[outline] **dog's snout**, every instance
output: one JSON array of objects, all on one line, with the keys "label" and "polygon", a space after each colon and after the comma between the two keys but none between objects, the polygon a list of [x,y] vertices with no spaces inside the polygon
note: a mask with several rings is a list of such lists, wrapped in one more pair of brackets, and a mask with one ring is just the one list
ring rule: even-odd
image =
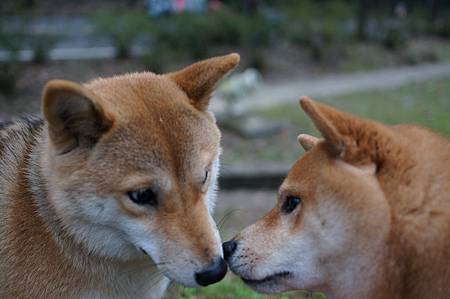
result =
[{"label": "dog's snout", "polygon": [[235,251],[237,247],[237,243],[235,240],[231,240],[226,242],[222,244],[223,250],[224,258],[227,262],[231,256],[232,256]]},{"label": "dog's snout", "polygon": [[219,257],[218,257],[214,259],[214,260],[210,265],[201,271],[196,273],[195,274],[195,279],[198,284],[202,286],[205,286],[218,282],[223,279],[223,278],[226,274],[227,270],[227,266],[223,258]]}]

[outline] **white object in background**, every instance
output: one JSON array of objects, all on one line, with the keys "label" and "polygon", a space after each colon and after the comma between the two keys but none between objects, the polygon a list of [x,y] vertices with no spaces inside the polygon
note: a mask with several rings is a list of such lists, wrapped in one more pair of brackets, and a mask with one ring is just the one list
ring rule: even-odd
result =
[{"label": "white object in background", "polygon": [[250,68],[239,74],[233,75],[227,79],[223,81],[221,85],[217,88],[217,93],[228,101],[236,99],[247,95],[256,89],[260,85],[262,81],[262,77],[260,73],[255,69]]}]

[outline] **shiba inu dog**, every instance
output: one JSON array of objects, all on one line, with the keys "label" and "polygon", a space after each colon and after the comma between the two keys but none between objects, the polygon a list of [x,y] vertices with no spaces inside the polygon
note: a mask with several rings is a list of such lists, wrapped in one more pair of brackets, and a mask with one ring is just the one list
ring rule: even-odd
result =
[{"label": "shiba inu dog", "polygon": [[50,81],[43,91],[42,110],[45,119],[31,118],[1,125],[0,137],[0,298],[161,298],[169,280],[192,287],[209,285],[222,279],[228,269],[223,259],[220,237],[211,215],[215,201],[215,187],[219,165],[220,135],[213,116],[206,111],[211,94],[217,82],[238,64],[240,58],[236,53],[199,62],[177,72],[161,75],[146,72],[94,80],[84,85],[66,81]]},{"label": "shiba inu dog", "polygon": [[293,165],[279,190],[279,196],[276,206],[259,221],[245,229],[232,240],[223,244],[225,257],[231,269],[255,290],[266,293],[282,292],[287,290],[304,289],[324,292],[328,298],[369,298],[373,299],[418,298],[450,299],[450,141],[423,128],[409,125],[389,126],[376,122],[359,118],[303,97],[300,102],[301,106],[322,134],[323,140],[307,135],[299,135],[299,142],[307,152]]}]

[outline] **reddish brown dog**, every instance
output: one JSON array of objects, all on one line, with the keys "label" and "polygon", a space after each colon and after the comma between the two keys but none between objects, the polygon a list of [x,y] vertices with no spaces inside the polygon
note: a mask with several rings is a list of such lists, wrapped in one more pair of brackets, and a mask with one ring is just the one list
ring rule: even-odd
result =
[{"label": "reddish brown dog", "polygon": [[324,138],[320,139],[306,135],[299,135],[299,141],[306,152],[293,166],[279,190],[279,198],[275,207],[261,220],[245,229],[231,241],[224,244],[224,253],[231,269],[255,290],[270,293],[301,289],[321,291],[327,294],[327,298],[352,299],[362,298],[381,299],[416,299],[421,298],[450,299],[450,141],[421,127],[408,125],[390,126],[350,115],[304,97],[300,102],[302,108],[311,119]]},{"label": "reddish brown dog", "polygon": [[25,119],[0,126],[0,298],[161,298],[170,279],[184,285],[194,287],[207,285],[221,280],[228,270],[222,256],[220,237],[212,217],[220,150],[220,133],[213,117],[206,109],[216,83],[240,62],[237,53],[200,62],[173,73],[161,75],[146,72],[94,80],[86,84],[63,81],[50,81],[44,91],[42,105],[44,119]]}]

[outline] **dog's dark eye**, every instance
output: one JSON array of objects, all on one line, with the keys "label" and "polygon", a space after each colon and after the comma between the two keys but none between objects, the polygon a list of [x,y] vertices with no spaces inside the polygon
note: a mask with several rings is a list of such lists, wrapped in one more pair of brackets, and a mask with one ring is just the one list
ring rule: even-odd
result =
[{"label": "dog's dark eye", "polygon": [[151,189],[147,188],[149,189],[140,189],[136,191],[127,192],[127,194],[130,200],[137,204],[142,205],[147,205],[156,206],[158,203],[157,196],[155,192]]},{"label": "dog's dark eye", "polygon": [[284,213],[288,214],[295,210],[297,206],[301,203],[301,199],[299,197],[291,196],[287,196],[281,208]]},{"label": "dog's dark eye", "polygon": [[205,170],[204,179],[203,177],[202,185],[204,185],[206,183],[209,176],[209,171],[207,170]]}]

